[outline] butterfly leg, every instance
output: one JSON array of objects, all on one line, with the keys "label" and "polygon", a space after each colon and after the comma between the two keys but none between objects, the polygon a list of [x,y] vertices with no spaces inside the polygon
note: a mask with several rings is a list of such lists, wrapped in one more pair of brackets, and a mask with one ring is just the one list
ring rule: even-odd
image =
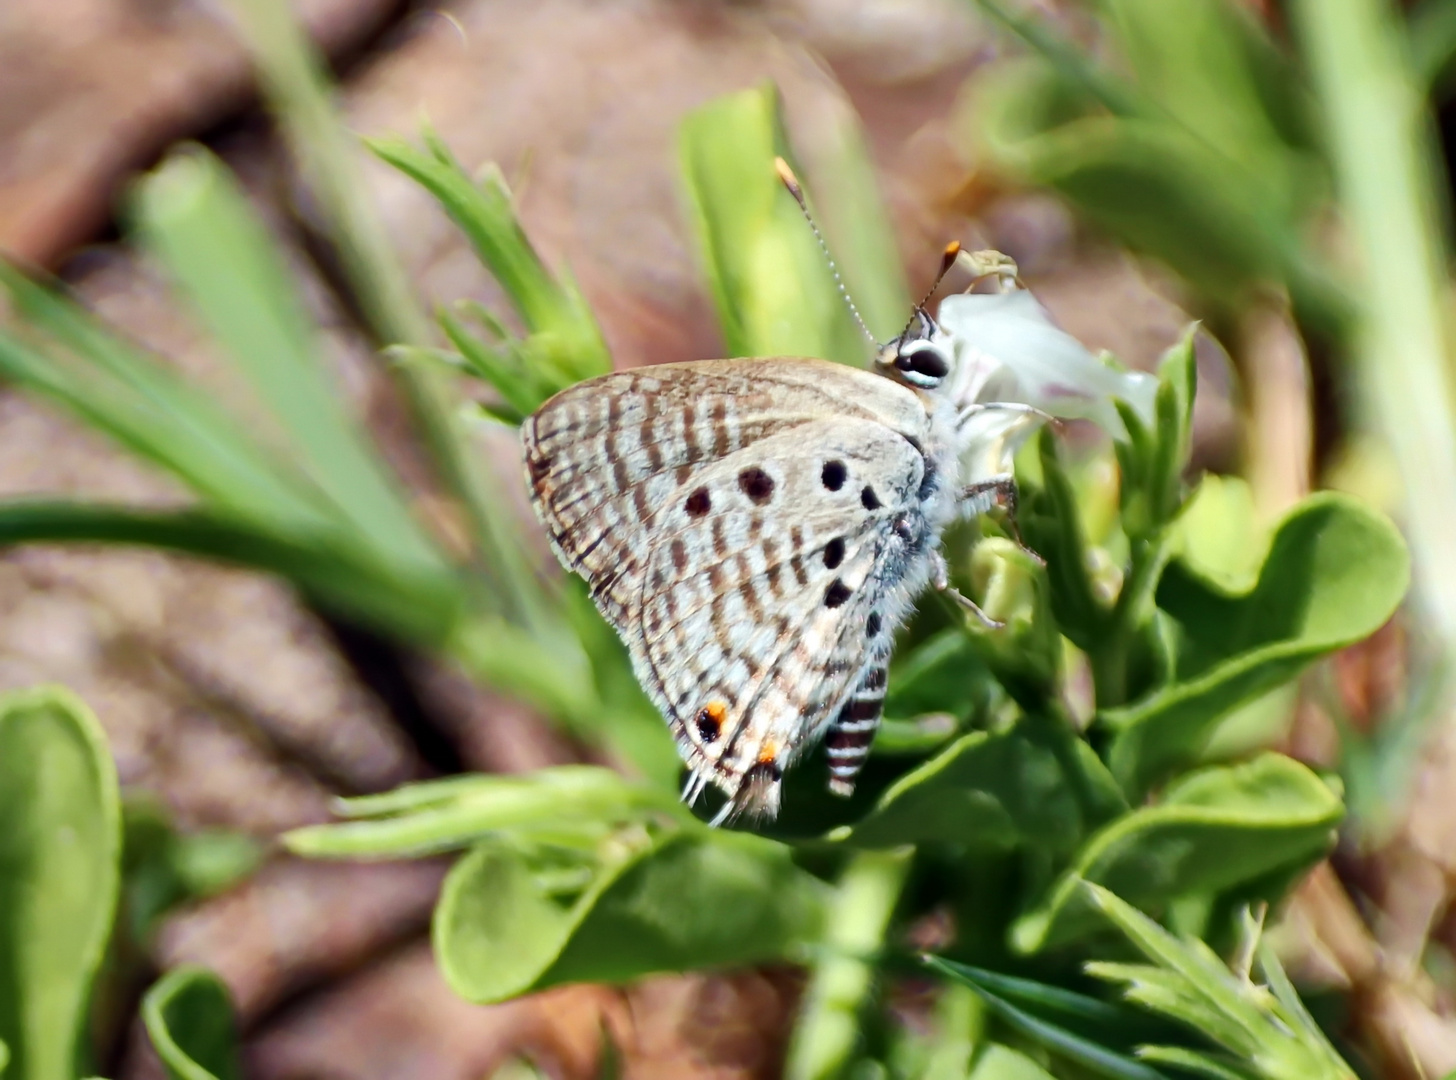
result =
[{"label": "butterfly leg", "polygon": [[1039,564],[1045,567],[1045,560],[1036,552],[1026,545],[1020,531],[1017,515],[1019,501],[1017,488],[1013,476],[1002,476],[970,485],[960,490],[959,501],[972,514],[982,514],[996,506],[1003,510],[1007,527],[1015,543]]},{"label": "butterfly leg", "polygon": [[992,618],[972,600],[951,586],[948,575],[948,569],[942,554],[937,550],[933,558],[931,583],[934,588],[952,600],[965,610],[974,615],[989,629],[1003,629],[1006,624]]}]

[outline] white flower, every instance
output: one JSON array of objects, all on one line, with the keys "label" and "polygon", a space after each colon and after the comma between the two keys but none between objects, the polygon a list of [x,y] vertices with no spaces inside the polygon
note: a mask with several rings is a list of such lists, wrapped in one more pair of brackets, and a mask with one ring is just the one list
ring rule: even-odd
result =
[{"label": "white flower", "polygon": [[1127,435],[1113,400],[1124,401],[1151,425],[1158,380],[1148,373],[1117,370],[1091,354],[1080,342],[1053,324],[1048,313],[1026,289],[1015,288],[1008,292],[952,295],[941,302],[938,313],[939,332],[934,340],[953,355],[950,393],[961,414],[963,480],[970,483],[1011,474],[1011,457],[1040,424],[1050,418],[1092,420],[1117,439]]}]

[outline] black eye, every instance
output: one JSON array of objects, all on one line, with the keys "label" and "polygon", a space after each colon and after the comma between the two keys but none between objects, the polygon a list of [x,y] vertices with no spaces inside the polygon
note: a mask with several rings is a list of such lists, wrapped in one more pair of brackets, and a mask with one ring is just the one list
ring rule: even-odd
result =
[{"label": "black eye", "polygon": [[939,348],[923,346],[897,354],[894,361],[895,367],[902,371],[916,374],[926,378],[938,380],[944,378],[949,372],[949,363]]}]

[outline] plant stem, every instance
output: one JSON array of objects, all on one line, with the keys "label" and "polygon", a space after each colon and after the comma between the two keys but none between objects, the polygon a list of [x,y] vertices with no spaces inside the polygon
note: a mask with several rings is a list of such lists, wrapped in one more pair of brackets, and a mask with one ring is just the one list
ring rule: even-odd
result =
[{"label": "plant stem", "polygon": [[[380,226],[356,162],[356,146],[336,113],[320,61],[283,0],[227,0],[258,66],[265,93],[323,213],[352,288],[377,344],[429,346],[434,340],[434,327],[416,300],[405,275]],[[531,622],[543,605],[530,586],[534,580],[505,515],[491,510],[505,505],[494,480],[470,447],[446,376],[426,364],[392,365],[443,478],[466,510],[490,587],[484,601],[505,601],[505,616]]]},{"label": "plant stem", "polygon": [[1325,115],[1328,141],[1345,221],[1360,253],[1352,272],[1363,300],[1352,348],[1366,420],[1384,437],[1406,482],[1404,518],[1423,605],[1449,659],[1456,659],[1456,468],[1456,423],[1445,313],[1448,255],[1441,234],[1441,205],[1433,181],[1437,159],[1422,91],[1413,81],[1401,39],[1397,14],[1388,0],[1294,0],[1292,18]]},{"label": "plant stem", "polygon": [[831,903],[823,953],[814,966],[788,1055],[784,1076],[791,1080],[828,1080],[841,1074],[852,1058],[858,1038],[860,1012],[874,980],[873,956],[879,951],[915,851],[911,846],[888,851],[866,851],[853,855],[841,875],[835,900]]}]

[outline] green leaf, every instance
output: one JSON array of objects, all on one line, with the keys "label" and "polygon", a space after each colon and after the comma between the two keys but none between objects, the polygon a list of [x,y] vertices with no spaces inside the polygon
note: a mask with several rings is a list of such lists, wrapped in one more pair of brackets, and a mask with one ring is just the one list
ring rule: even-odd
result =
[{"label": "green leaf", "polygon": [[111,930],[119,885],[120,817],[116,773],[99,723],[79,699],[57,687],[0,696],[0,835],[0,1040],[9,1048],[14,1074],[27,1080],[71,1080],[75,1075],[78,1047],[90,991]]},{"label": "green leaf", "polygon": [[149,1037],[171,1080],[239,1080],[241,1074],[237,1061],[235,1024],[229,994],[222,982],[209,970],[199,967],[179,967],[167,973],[144,996],[141,1012]]},{"label": "green leaf", "polygon": [[1197,373],[1194,339],[1197,324],[1188,329],[1179,343],[1167,352],[1160,365],[1158,389],[1155,402],[1156,422],[1156,450],[1149,472],[1152,525],[1160,528],[1172,521],[1183,505],[1182,478],[1189,459],[1192,443],[1192,423]]},{"label": "green leaf", "polygon": [[1208,473],[1204,475],[1188,499],[1179,517],[1171,542],[1175,552],[1174,558],[1188,571],[1228,594],[1246,594],[1257,585],[1259,572],[1267,556],[1270,537],[1259,521],[1251,487],[1243,478]]},{"label": "green leaf", "polygon": [[887,789],[872,810],[857,823],[831,832],[829,837],[859,847],[890,847],[910,843],[950,843],[976,849],[1007,850],[1026,845],[1070,853],[1083,833],[1084,825],[1076,798],[1055,752],[1033,741],[1019,728],[994,733],[976,732],[965,735],[930,760],[904,775]]},{"label": "green leaf", "polygon": [[933,971],[968,986],[980,996],[994,1014],[1010,1027],[1056,1054],[1080,1066],[1094,1075],[1114,1080],[1167,1080],[1164,1074],[1126,1055],[1034,1015],[1003,997],[977,978],[974,969],[928,955],[924,960]]},{"label": "green leaf", "polygon": [[1204,1077],[1208,1080],[1254,1080],[1255,1073],[1240,1067],[1239,1063],[1231,1059],[1219,1058],[1207,1053],[1189,1050],[1181,1047],[1149,1046],[1141,1048],[1139,1056],[1146,1061],[1169,1065],[1180,1071]]},{"label": "green leaf", "polygon": [[1246,12],[1221,0],[1186,0],[1175,9],[1157,0],[1107,0],[1107,27],[1113,32],[1140,91],[1160,106],[1165,116],[1198,136],[1230,159],[1256,170],[1268,169],[1290,150],[1315,146],[1312,104],[1292,65]]},{"label": "green leaf", "polygon": [[1062,639],[1051,607],[1051,590],[1045,566],[1037,558],[1009,539],[989,536],[975,545],[970,557],[972,592],[988,616],[1004,625],[993,631],[967,612],[964,616],[966,631],[981,658],[1009,695],[1028,711],[1055,699],[1063,652]]},{"label": "green leaf", "polygon": [[1028,1013],[1077,1035],[1097,1040],[1101,1045],[1118,1052],[1132,1052],[1137,1045],[1157,1038],[1166,1039],[1178,1030],[1166,1021],[1133,1010],[1125,1006],[1034,980],[1011,976],[943,959],[940,964],[948,970],[953,969],[960,981],[974,983],[982,991],[991,993]]},{"label": "green leaf", "polygon": [[[1061,457],[1057,439],[1051,428],[1043,428],[1036,445],[1041,482],[1026,488],[1020,522],[1029,544],[1046,560],[1052,612],[1061,631],[1084,652],[1091,652],[1108,631],[1111,600],[1098,597],[1090,574],[1091,556],[1076,492]],[[1143,428],[1129,408],[1133,423],[1128,429],[1139,435]]]},{"label": "green leaf", "polygon": [[321,365],[319,335],[298,297],[294,277],[263,227],[254,216],[231,174],[209,153],[196,149],[174,155],[139,187],[134,207],[141,237],[170,272],[173,281],[258,394],[286,436],[293,451],[289,457],[311,480],[358,538],[390,559],[427,570],[443,568],[441,555],[413,518],[396,482],[341,405],[342,396]]},{"label": "green leaf", "polygon": [[[429,190],[464,233],[479,257],[505,290],[528,332],[526,378],[541,398],[524,411],[532,411],[545,397],[564,386],[611,370],[611,359],[591,311],[568,275],[558,281],[542,261],[517,221],[511,195],[499,170],[491,165],[476,181],[469,177],[437,137],[426,131],[427,151],[421,151],[398,139],[370,139],[367,144],[375,154]],[[507,397],[519,407],[530,403],[517,397]]]},{"label": "green leaf", "polygon": [[783,129],[777,91],[770,85],[721,97],[690,113],[680,131],[680,158],[698,238],[729,356],[803,356],[860,363],[870,351],[836,292],[834,277],[798,207],[774,170],[775,156],[793,160]]},{"label": "green leaf", "polygon": [[[1238,1077],[1247,1072],[1271,1080],[1353,1080],[1354,1072],[1336,1053],[1298,1001],[1277,963],[1265,971],[1275,992],[1253,984],[1243,974],[1231,972],[1207,945],[1196,938],[1179,939],[1109,890],[1090,884],[1084,886],[1089,902],[1129,938],[1154,966],[1096,963],[1086,966],[1091,975],[1124,984],[1127,999],[1181,1023],[1230,1052],[1235,1060],[1230,1070]],[[1224,1079],[1221,1060],[1205,1056],[1201,1072]],[[1183,1052],[1162,1048],[1152,1055],[1191,1064]],[[1261,947],[1260,957],[1270,955]]]},{"label": "green leaf", "polygon": [[1135,810],[1102,829],[1081,848],[1073,865],[1040,905],[1017,921],[1011,935],[1016,948],[1029,952],[1076,939],[1097,928],[1098,921],[1085,899],[1085,881],[1099,882],[1137,905],[1154,910],[1186,895],[1218,896],[1280,870],[1312,863],[1328,850],[1344,811],[1338,796],[1308,768],[1282,755],[1267,753],[1246,764],[1198,770],[1168,789],[1160,803]]},{"label": "green leaf", "polygon": [[1157,604],[1174,623],[1177,658],[1173,681],[1137,703],[1100,713],[1099,720],[1115,733],[1108,755],[1109,765],[1127,791],[1140,792],[1168,771],[1194,760],[1221,717],[1289,678],[1317,658],[1368,636],[1389,618],[1405,594],[1409,581],[1409,557],[1399,533],[1388,520],[1347,496],[1324,492],[1303,500],[1280,522],[1255,586],[1243,594],[1225,591],[1226,582],[1203,579],[1196,569],[1176,560],[1168,566],[1157,589]]},{"label": "green leaf", "polygon": [[433,935],[437,959],[449,984],[467,1000],[490,1003],[549,986],[578,981],[623,982],[649,973],[751,964],[801,957],[806,944],[818,939],[826,896],[824,884],[794,866],[786,847],[742,834],[697,829],[654,836],[634,829],[614,836],[590,859],[570,862],[572,888],[562,888],[543,853],[494,841],[481,844],[452,868],[435,914]]},{"label": "green leaf", "polygon": [[156,798],[144,793],[131,793],[123,801],[122,910],[130,940],[114,941],[112,950],[147,947],[157,921],[174,906],[195,898],[215,895],[255,871],[268,853],[260,841],[241,833],[218,829],[184,833],[177,832],[165,807]]}]

